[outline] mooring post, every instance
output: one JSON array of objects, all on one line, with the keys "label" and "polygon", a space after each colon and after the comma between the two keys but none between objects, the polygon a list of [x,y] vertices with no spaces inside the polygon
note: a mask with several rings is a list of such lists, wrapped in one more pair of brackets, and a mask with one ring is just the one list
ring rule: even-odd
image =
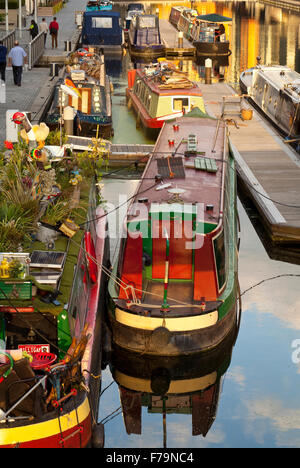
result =
[{"label": "mooring post", "polygon": [[183,48],[183,33],[181,30],[178,34],[178,48]]}]

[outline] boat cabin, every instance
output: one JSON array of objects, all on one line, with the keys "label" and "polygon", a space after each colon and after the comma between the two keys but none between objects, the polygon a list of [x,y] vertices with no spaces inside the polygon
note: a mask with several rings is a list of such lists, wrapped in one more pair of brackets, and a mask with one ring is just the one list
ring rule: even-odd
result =
[{"label": "boat cabin", "polygon": [[159,52],[165,47],[162,42],[159,26],[159,18],[155,15],[139,15],[132,18],[130,26],[129,35],[129,46],[131,47],[130,52],[138,52],[142,53],[145,52],[149,53],[157,51]]},{"label": "boat cabin", "polygon": [[185,36],[189,39],[190,35],[191,28],[195,19],[198,15],[198,14],[197,10],[188,8],[184,8],[186,9],[183,9],[179,18],[178,25],[178,29],[183,32]]},{"label": "boat cabin", "polygon": [[82,37],[82,44],[85,45],[114,46],[121,46],[123,43],[123,37],[120,17],[120,13],[112,11],[102,10],[104,11],[90,11],[84,12],[83,16]]},{"label": "boat cabin", "polygon": [[148,117],[148,126],[160,127],[163,125],[163,121],[175,117],[179,117],[195,108],[200,108],[204,113],[204,105],[201,90],[197,84],[189,80],[186,75],[178,70],[169,68],[166,63],[166,69],[162,63],[159,66],[151,65],[143,69],[133,70],[129,73],[130,78],[129,83],[133,104],[143,112],[143,108]]},{"label": "boat cabin", "polygon": [[108,1],[98,0],[89,0],[86,7],[86,11],[93,11],[108,10],[112,10],[112,2]]},{"label": "boat cabin", "polygon": [[232,22],[232,18],[226,17],[220,15],[214,14],[206,15],[197,16],[194,20],[192,26],[190,30],[190,40],[194,41],[205,42],[224,42],[228,41],[229,33],[228,25]]}]

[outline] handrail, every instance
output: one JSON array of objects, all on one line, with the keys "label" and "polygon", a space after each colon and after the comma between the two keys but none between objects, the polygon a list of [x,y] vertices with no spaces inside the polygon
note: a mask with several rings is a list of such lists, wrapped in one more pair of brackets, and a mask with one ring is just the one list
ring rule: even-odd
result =
[{"label": "handrail", "polygon": [[35,64],[37,62],[44,52],[45,45],[44,44],[44,32],[40,32],[28,45],[28,69],[31,70]]},{"label": "handrail", "polygon": [[15,40],[16,36],[16,28],[8,33],[3,37],[1,39],[3,43],[3,45],[7,48],[7,52],[9,52],[14,45]]}]

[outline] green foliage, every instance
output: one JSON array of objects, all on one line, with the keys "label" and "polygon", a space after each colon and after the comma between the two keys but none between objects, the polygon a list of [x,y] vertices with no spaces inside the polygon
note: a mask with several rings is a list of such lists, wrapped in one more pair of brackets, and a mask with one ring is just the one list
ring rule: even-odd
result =
[{"label": "green foliage", "polygon": [[[50,131],[45,143],[47,145],[52,145],[56,146],[60,145],[60,131],[59,129],[57,130]],[[67,136],[63,129],[62,134],[62,144],[66,144],[68,140]]]}]

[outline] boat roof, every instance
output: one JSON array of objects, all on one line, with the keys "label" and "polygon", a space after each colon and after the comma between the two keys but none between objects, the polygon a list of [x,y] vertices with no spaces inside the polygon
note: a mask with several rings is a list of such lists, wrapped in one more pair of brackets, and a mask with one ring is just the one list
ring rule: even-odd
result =
[{"label": "boat roof", "polygon": [[284,89],[291,94],[291,96],[298,100],[300,95],[300,74],[286,66],[274,65],[276,66],[268,66],[260,65],[253,69],[253,71],[257,71],[254,75],[258,73],[263,76],[275,87],[279,90]]},{"label": "boat roof", "polygon": [[197,19],[207,22],[218,23],[231,22],[232,20],[232,18],[223,16],[215,13],[210,14],[197,16]]},{"label": "boat roof", "polygon": [[120,17],[120,13],[118,12],[113,11],[109,10],[102,10],[98,11],[85,11],[84,14],[85,17],[103,17],[107,16],[112,17]]},{"label": "boat roof", "polygon": [[[146,72],[147,68],[142,69],[138,69],[137,72],[138,76],[148,85],[151,91],[157,94],[168,96],[169,95],[202,95],[201,90],[196,82],[193,82],[189,80],[185,73],[181,72],[178,70],[171,70],[167,72],[165,70],[161,70],[155,71],[151,74]],[[162,77],[165,77],[165,82],[162,81]]]},{"label": "boat roof", "polygon": [[[199,109],[195,109],[185,116],[165,123],[160,133],[154,148],[153,153],[148,162],[139,186],[133,199],[132,203],[145,203],[149,212],[179,211],[186,213],[197,213],[197,220],[218,225],[222,205],[222,193],[224,158],[224,140],[226,136],[224,122],[220,121],[202,113]],[[162,181],[155,184],[155,179],[158,175],[162,176]],[[214,165],[214,170],[207,169],[207,163]],[[133,214],[128,216],[128,221],[136,219]],[[206,206],[213,206],[213,210],[206,210]],[[170,146],[169,141],[174,141],[174,146]]]}]

